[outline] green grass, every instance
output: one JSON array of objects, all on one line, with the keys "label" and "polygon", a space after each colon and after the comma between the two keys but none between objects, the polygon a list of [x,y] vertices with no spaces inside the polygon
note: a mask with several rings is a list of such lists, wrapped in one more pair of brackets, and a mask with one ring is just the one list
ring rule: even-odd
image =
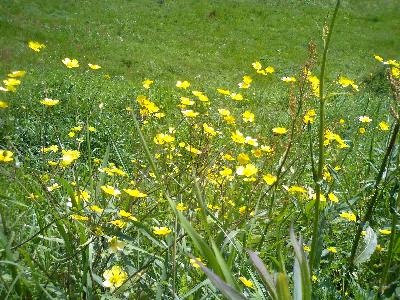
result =
[{"label": "green grass", "polygon": [[[318,99],[303,97],[299,90],[301,69],[308,56],[308,44],[312,39],[317,47],[317,61],[312,73],[318,75],[322,49],[322,27],[336,1],[119,1],[16,1],[0,2],[0,72],[4,78],[13,70],[28,71],[16,93],[2,93],[0,97],[11,105],[0,112],[0,148],[14,151],[15,161],[9,165],[0,163],[0,298],[113,299],[220,299],[220,295],[202,272],[189,264],[189,256],[201,257],[211,269],[238,291],[256,299],[268,299],[265,287],[248,260],[245,248],[258,251],[269,271],[288,275],[290,288],[299,275],[292,274],[293,252],[289,240],[289,227],[293,223],[296,234],[303,237],[305,246],[311,244],[314,200],[285,192],[288,186],[297,185],[315,188],[309,149],[311,143],[316,159],[318,114],[309,131],[302,121],[305,110],[318,107]],[[326,100],[326,127],[339,134],[352,147],[339,151],[334,144],[326,148],[326,163],[334,181],[323,180],[323,194],[334,191],[340,202],[322,204],[321,217],[324,229],[317,244],[320,259],[314,271],[319,280],[312,285],[313,294],[323,300],[344,297],[366,299],[368,292],[377,295],[389,248],[389,235],[378,235],[378,242],[387,250],[377,251],[355,270],[357,276],[348,281],[348,258],[356,226],[338,217],[341,211],[352,211],[362,218],[372,192],[389,134],[376,129],[380,121],[396,123],[388,111],[399,108],[393,104],[384,68],[372,58],[375,53],[387,59],[398,58],[400,28],[398,18],[400,8],[395,1],[344,1],[340,9],[327,62],[327,93],[340,92]],[[370,225],[376,234],[380,228],[397,228],[393,211],[399,175],[399,149],[395,147],[388,163],[388,170],[379,188],[378,203]],[[246,183],[237,174],[233,181],[216,184],[211,181],[225,165],[235,170],[239,163],[220,160],[220,151],[235,156],[242,152],[248,154],[259,169],[257,183]],[[183,119],[177,106],[182,95],[190,95],[191,89],[204,91],[211,99],[209,107],[197,101],[194,109],[202,114],[194,121]],[[48,160],[58,161],[61,154],[41,154],[39,149],[52,144],[67,149],[79,149],[81,157],[68,168],[49,167]],[[258,139],[259,143],[273,146],[276,154],[255,158],[251,146],[234,144],[230,136],[235,129]],[[119,264],[132,278],[115,292],[102,287],[103,271]],[[400,259],[400,239],[393,234],[392,264],[388,265],[386,297],[396,293],[398,263]],[[167,116],[161,119],[140,117],[135,99],[140,94],[148,95]],[[134,187],[149,194],[145,199],[132,199],[124,191],[119,199],[107,196],[99,187],[107,183],[121,189]],[[73,201],[75,192],[82,189],[91,193],[90,203],[106,209],[100,217],[84,207],[87,203]],[[175,128],[175,149],[153,144],[156,133],[168,133],[170,126]],[[290,137],[270,134],[274,126],[292,127],[294,131],[293,144],[286,161],[282,159]],[[107,223],[117,218],[120,209],[132,212],[138,220],[121,229]],[[277,73],[267,77],[257,76],[250,64],[256,60],[275,67]],[[360,92],[353,93],[334,82],[340,74],[353,79],[360,85]],[[277,185],[267,190],[260,176],[266,173],[276,174],[283,162],[282,174]],[[215,92],[220,87],[242,92],[247,101],[236,102]],[[129,175],[123,177],[106,175],[98,170],[112,162]],[[237,126],[228,126],[218,114],[217,108],[228,108],[237,120]],[[114,235],[126,243],[124,250],[111,254],[108,239]],[[222,135],[208,139],[201,130],[203,121],[213,125]],[[177,144],[182,140],[204,151],[200,156],[191,155]],[[153,226],[169,226],[173,233],[164,238],[152,234]],[[237,85],[247,73],[254,79],[250,90],[238,90]],[[37,40],[48,46],[38,54],[27,47],[27,40]],[[79,59],[79,69],[67,69],[60,61],[66,57]],[[246,109],[255,113],[255,122],[250,124],[241,122],[241,115]],[[60,104],[49,109],[38,102],[46,97],[60,100]],[[192,84],[188,92],[175,87],[176,80],[189,80]],[[281,76],[297,76],[298,82],[293,87],[280,81]],[[72,139],[67,136],[71,128],[80,124],[85,128]],[[237,279],[243,275],[255,284],[255,289],[248,289]],[[173,207],[179,201],[190,208],[182,214],[176,214]],[[140,85],[145,78],[156,80],[149,92]],[[71,220],[72,213],[91,217],[88,222]],[[360,124],[357,118],[362,115],[371,116],[371,124]],[[62,187],[50,193],[46,188],[56,181]],[[102,70],[88,70],[87,63],[101,64]],[[96,126],[96,133],[86,133],[85,126]],[[338,248],[338,254],[327,253],[329,245]],[[358,132],[360,125],[368,129],[363,136]],[[336,173],[332,168],[343,163],[343,169]],[[39,195],[35,201],[27,197],[31,192]],[[250,212],[257,207],[259,215],[253,218]],[[104,231],[103,237],[94,233],[99,227]],[[297,119],[293,112],[301,105]],[[154,164],[160,174],[153,176]],[[347,120],[340,126],[339,118]],[[303,255],[296,249],[298,259]]]},{"label": "green grass", "polygon": [[[19,68],[43,68],[41,72],[48,72],[56,66],[61,67],[61,60],[65,57],[78,57],[83,63],[92,62],[101,64],[106,72],[114,76],[120,75],[135,83],[145,78],[153,78],[170,87],[178,78],[186,79],[197,84],[214,86],[239,81],[253,61],[261,59],[274,66],[280,75],[290,75],[303,63],[307,55],[307,43],[312,39],[320,46],[321,25],[333,5],[333,1],[273,1],[223,1],[118,1],[107,2],[87,1],[83,3],[64,1],[20,1],[4,2],[0,3],[2,34],[0,38],[0,68],[4,70]],[[393,37],[400,35],[398,16],[400,9],[394,0],[381,3],[375,1],[346,1],[341,9],[334,38],[334,45],[330,51],[329,74],[331,79],[341,72],[351,77],[361,78],[372,72],[371,59],[374,52],[386,57],[394,57],[400,47],[400,42]],[[40,41],[48,45],[45,56],[52,57],[51,61],[40,62],[25,45],[31,39]]]}]

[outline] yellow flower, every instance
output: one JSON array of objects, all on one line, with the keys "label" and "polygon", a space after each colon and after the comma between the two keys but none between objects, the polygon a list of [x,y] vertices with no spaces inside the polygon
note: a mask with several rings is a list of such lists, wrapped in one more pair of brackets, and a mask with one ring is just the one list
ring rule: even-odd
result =
[{"label": "yellow flower", "polygon": [[345,120],[344,119],[340,119],[339,122],[341,125],[345,124]]},{"label": "yellow flower", "polygon": [[118,240],[119,239],[115,236],[113,236],[108,242],[110,250],[115,253],[115,252],[120,251],[122,251],[125,246],[125,242]]},{"label": "yellow flower", "polygon": [[137,218],[135,217],[130,213],[124,210],[120,210],[119,213],[120,216],[124,218],[126,218],[133,221],[137,221]]},{"label": "yellow flower", "polygon": [[229,90],[225,90],[225,89],[218,88],[217,91],[221,94],[226,95],[230,95],[230,91]]},{"label": "yellow flower", "polygon": [[184,211],[188,209],[188,207],[184,205],[184,204],[180,202],[181,203],[179,203],[176,205],[176,209],[179,211]]},{"label": "yellow flower", "polygon": [[28,47],[32,49],[32,50],[36,52],[40,52],[41,49],[46,47],[45,45],[35,41],[29,41],[28,43]]},{"label": "yellow flower", "polygon": [[50,193],[51,192],[57,189],[61,188],[61,186],[57,183],[56,183],[52,184],[53,185],[47,187],[47,189]]},{"label": "yellow flower", "polygon": [[184,148],[188,151],[197,155],[203,154],[201,153],[203,152],[198,149],[190,145],[188,145]]},{"label": "yellow flower", "polygon": [[214,128],[210,126],[206,123],[203,123],[203,127],[204,133],[206,133],[208,135],[213,136],[217,135],[217,133],[214,129]]},{"label": "yellow flower", "polygon": [[189,98],[187,97],[182,97],[180,98],[181,100],[181,104],[184,106],[190,106],[196,103]]},{"label": "yellow flower", "polygon": [[358,118],[361,123],[369,123],[373,120],[367,116],[361,116]]},{"label": "yellow flower", "polygon": [[345,77],[341,76],[340,75],[338,82],[342,87],[346,87],[351,86],[354,90],[359,91],[358,85],[356,85],[354,81]]},{"label": "yellow flower", "polygon": [[329,200],[333,202],[338,203],[339,201],[338,197],[333,193],[329,193],[328,196]]},{"label": "yellow flower", "polygon": [[238,162],[242,165],[243,165],[247,164],[250,160],[249,156],[248,155],[244,153],[240,153],[237,157]]},{"label": "yellow flower", "polygon": [[229,168],[224,166],[222,170],[219,173],[220,175],[224,177],[228,177],[232,175],[233,172],[232,169]]},{"label": "yellow flower", "polygon": [[316,113],[314,109],[311,109],[310,111],[309,109],[303,118],[303,122],[306,124],[312,124],[314,123],[314,119],[316,115]]},{"label": "yellow flower", "polygon": [[382,62],[385,60],[380,56],[375,54],[374,57],[377,61]]},{"label": "yellow flower", "polygon": [[230,111],[226,109],[218,109],[219,114],[222,116],[230,116]]},{"label": "yellow flower", "polygon": [[310,252],[311,251],[311,247],[310,247],[306,245],[304,246],[303,247],[304,251],[306,252]]},{"label": "yellow flower", "polygon": [[226,160],[231,161],[236,160],[231,156],[233,155],[227,154],[225,154],[221,153],[223,159]]},{"label": "yellow flower", "polygon": [[388,131],[389,129],[389,124],[384,121],[380,122],[378,125],[380,130],[384,131]]},{"label": "yellow flower", "polygon": [[17,79],[13,78],[8,78],[4,80],[3,81],[4,85],[5,83],[6,88],[1,87],[3,91],[9,91],[14,92],[16,91],[16,87],[20,85],[21,81]]},{"label": "yellow flower", "polygon": [[13,157],[12,156],[14,155],[13,152],[6,150],[4,150],[0,149],[0,162],[9,162],[13,161]]},{"label": "yellow flower", "polygon": [[267,174],[263,176],[263,180],[269,185],[273,185],[277,180],[277,177],[271,174]]},{"label": "yellow flower", "polygon": [[189,82],[185,80],[186,81],[177,81],[176,86],[176,87],[186,89],[190,86],[190,83]]},{"label": "yellow flower", "polygon": [[206,265],[205,264],[200,257],[195,258],[197,259],[190,259],[190,261],[189,261],[192,266],[192,267],[196,268],[200,268],[200,266],[197,262],[197,261],[201,263],[202,265]]},{"label": "yellow flower", "polygon": [[115,197],[118,197],[121,193],[120,191],[112,186],[108,185],[104,186],[101,186],[101,190],[102,189],[104,193],[111,195]]},{"label": "yellow flower", "polygon": [[63,64],[68,68],[75,68],[79,67],[79,64],[77,60],[75,59],[66,58],[62,60]]},{"label": "yellow flower", "polygon": [[363,134],[367,131],[366,130],[364,127],[360,127],[359,129],[359,133],[362,134]]},{"label": "yellow flower", "polygon": [[9,107],[8,103],[4,101],[0,100],[0,109],[4,109]]},{"label": "yellow flower", "polygon": [[243,100],[243,96],[241,94],[237,93],[233,93],[229,96],[234,100],[239,101]]},{"label": "yellow flower", "polygon": [[231,135],[232,140],[237,143],[242,144],[246,143],[245,142],[245,138],[241,132],[237,130],[235,131],[237,132],[233,132]]},{"label": "yellow flower", "polygon": [[379,229],[379,233],[383,234],[384,235],[390,235],[391,234],[391,230],[385,229]]},{"label": "yellow flower", "polygon": [[268,153],[273,153],[274,151],[274,150],[271,146],[267,146],[263,145],[260,147],[261,151]]},{"label": "yellow flower", "polygon": [[147,79],[143,81],[142,84],[145,89],[150,89],[150,86],[155,82],[152,80]]},{"label": "yellow flower", "polygon": [[272,131],[274,134],[279,135],[283,135],[287,133],[287,129],[283,127],[275,127],[277,128],[273,128]]},{"label": "yellow flower", "polygon": [[50,151],[54,153],[58,152],[58,146],[56,145],[52,145],[48,147],[43,147],[41,150],[42,153],[46,153],[50,152]]},{"label": "yellow flower", "polygon": [[42,100],[40,100],[40,103],[46,106],[54,106],[58,104],[59,102],[59,100],[52,99],[46,98]]},{"label": "yellow flower", "polygon": [[343,212],[339,214],[339,216],[346,219],[350,221],[356,222],[356,215],[354,213],[350,212]]},{"label": "yellow flower", "polygon": [[113,266],[110,270],[106,270],[103,274],[104,279],[105,277],[105,281],[103,282],[103,286],[109,288],[117,288],[121,286],[128,278],[128,276],[126,272],[119,266]]},{"label": "yellow flower", "polygon": [[197,112],[192,111],[194,110],[182,110],[181,113],[185,116],[191,118],[193,118],[199,115],[199,113]]},{"label": "yellow flower", "polygon": [[96,205],[91,205],[89,208],[90,210],[96,213],[101,213],[105,210],[100,207]]},{"label": "yellow flower", "polygon": [[391,69],[391,73],[394,78],[399,79],[400,77],[400,68],[398,67],[392,67]]},{"label": "yellow flower", "polygon": [[292,186],[288,188],[288,192],[293,194],[294,193],[305,193],[307,192],[305,188],[300,186]]},{"label": "yellow flower", "polygon": [[175,139],[173,136],[167,134],[159,133],[161,134],[157,134],[154,138],[154,143],[161,145],[167,143],[171,143],[176,140]]},{"label": "yellow flower", "polygon": [[265,69],[259,68],[261,69],[256,69],[256,71],[257,73],[265,76],[269,74],[271,74],[275,72],[275,69],[271,66],[266,67]]},{"label": "yellow flower", "polygon": [[381,252],[386,249],[384,248],[379,244],[377,244],[376,249],[376,251]]},{"label": "yellow flower", "polygon": [[20,70],[16,71],[13,71],[7,75],[8,77],[12,78],[16,78],[23,77],[26,73],[26,71]]},{"label": "yellow flower", "polygon": [[80,157],[80,152],[77,150],[62,150],[62,153],[63,155],[61,159],[61,165],[63,166],[67,166],[71,164]]},{"label": "yellow flower", "polygon": [[337,249],[334,247],[328,247],[327,250],[328,251],[332,253],[337,253]]},{"label": "yellow flower", "polygon": [[88,129],[88,131],[92,132],[96,132],[96,128],[92,126],[89,126]]},{"label": "yellow flower", "polygon": [[139,198],[143,198],[148,196],[147,195],[146,193],[143,193],[136,189],[124,189],[124,193],[125,192],[129,195],[133,197]]},{"label": "yellow flower", "polygon": [[248,135],[245,139],[245,144],[251,145],[252,146],[257,147],[258,145],[257,139],[253,138],[252,138],[249,136]]},{"label": "yellow flower", "polygon": [[249,280],[242,276],[240,276],[239,279],[246,287],[253,288],[253,282]]},{"label": "yellow flower", "polygon": [[243,121],[247,123],[248,122],[254,122],[254,118],[255,118],[254,114],[249,111],[245,111],[242,115],[243,119]]},{"label": "yellow flower", "polygon": [[71,217],[71,219],[79,221],[88,221],[89,219],[90,218],[86,216],[76,215],[78,214],[73,214],[69,217]]},{"label": "yellow flower", "polygon": [[173,231],[167,227],[154,227],[153,229],[153,233],[156,235],[165,236],[171,233]]},{"label": "yellow flower", "polygon": [[296,82],[296,78],[294,77],[282,77],[281,79],[282,81],[287,83]]},{"label": "yellow flower", "polygon": [[97,70],[101,68],[101,66],[96,64],[93,64],[89,63],[88,65],[90,69]]},{"label": "yellow flower", "polygon": [[252,65],[255,70],[259,70],[262,69],[262,65],[259,61],[255,61],[257,62],[252,63]]},{"label": "yellow flower", "polygon": [[238,166],[236,169],[236,173],[241,176],[244,176],[249,177],[257,173],[258,171],[257,167],[250,163],[251,164],[247,164],[244,166]]}]

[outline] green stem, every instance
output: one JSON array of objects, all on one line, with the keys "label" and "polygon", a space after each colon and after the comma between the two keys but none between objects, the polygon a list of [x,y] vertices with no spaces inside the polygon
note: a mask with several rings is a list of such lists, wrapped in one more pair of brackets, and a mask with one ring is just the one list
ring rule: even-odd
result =
[{"label": "green stem", "polygon": [[319,125],[319,143],[318,152],[319,156],[318,161],[318,166],[316,180],[315,184],[316,186],[316,197],[314,217],[312,238],[310,258],[310,270],[313,271],[313,266],[316,260],[317,247],[316,247],[319,236],[318,232],[319,222],[319,210],[321,194],[321,189],[322,175],[324,163],[324,142],[325,120],[325,107],[323,91],[324,85],[325,68],[326,66],[327,54],[331,37],[333,31],[334,25],[338,10],[340,6],[340,0],[337,0],[335,8],[328,31],[327,37],[324,46],[321,69],[320,77],[319,100],[320,100],[319,111],[320,120]]},{"label": "green stem", "polygon": [[391,225],[391,233],[386,263],[383,274],[381,285],[381,291],[383,294],[385,286],[387,284],[387,280],[390,266],[392,261],[393,255],[393,251],[395,240],[396,234],[397,218],[396,211],[399,209],[400,205],[400,189],[398,185],[397,187],[397,199],[395,203],[393,203],[393,207],[391,207],[392,216]]},{"label": "green stem", "polygon": [[392,132],[391,138],[381,165],[378,175],[377,175],[374,187],[374,193],[367,205],[367,210],[363,219],[358,225],[356,234],[353,243],[351,253],[349,260],[349,272],[352,273],[354,266],[354,261],[356,253],[361,236],[362,231],[365,224],[371,219],[373,212],[374,207],[377,201],[379,193],[379,189],[380,183],[382,179],[387,166],[387,162],[393,150],[400,127],[400,120],[396,120],[395,126]]}]

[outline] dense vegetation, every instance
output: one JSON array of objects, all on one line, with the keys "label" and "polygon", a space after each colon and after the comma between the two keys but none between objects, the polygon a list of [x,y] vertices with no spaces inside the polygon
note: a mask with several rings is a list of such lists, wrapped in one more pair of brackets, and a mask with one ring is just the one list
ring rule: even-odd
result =
[{"label": "dense vegetation", "polygon": [[0,3],[0,63],[2,78],[0,89],[0,292],[1,299],[222,299],[367,299],[400,297],[400,220],[400,157],[398,133],[400,126],[400,66],[398,60],[399,8],[395,1],[380,3],[373,1],[278,1],[273,4],[258,0],[234,1],[165,1],[68,2],[64,1],[13,1]]}]

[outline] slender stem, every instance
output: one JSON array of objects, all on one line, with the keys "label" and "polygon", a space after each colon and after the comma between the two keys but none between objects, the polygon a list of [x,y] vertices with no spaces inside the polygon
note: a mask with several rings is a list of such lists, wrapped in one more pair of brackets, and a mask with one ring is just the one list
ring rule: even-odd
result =
[{"label": "slender stem", "polygon": [[361,222],[359,222],[356,233],[353,243],[351,253],[349,260],[349,272],[352,273],[354,266],[354,262],[356,251],[357,250],[361,235],[364,225],[371,219],[374,207],[377,201],[379,193],[379,189],[380,183],[382,179],[387,166],[387,162],[395,145],[396,139],[399,132],[400,126],[400,120],[396,120],[396,123],[391,135],[390,141],[388,146],[379,171],[378,175],[377,175],[374,187],[374,193],[370,199],[367,206],[367,210],[364,217]]},{"label": "slender stem", "polygon": [[395,202],[391,208],[392,215],[391,226],[391,233],[388,251],[386,262],[381,283],[381,293],[383,293],[386,285],[389,272],[389,269],[392,261],[393,255],[393,251],[396,234],[397,218],[396,211],[399,209],[400,205],[400,189],[397,181],[397,198]]},{"label": "slender stem", "polygon": [[310,269],[312,272],[314,263],[316,259],[316,249],[317,241],[319,236],[318,232],[319,222],[319,209],[320,203],[322,174],[323,170],[324,162],[324,141],[325,119],[325,107],[323,90],[324,86],[324,80],[327,55],[336,17],[338,10],[340,6],[340,0],[337,0],[335,8],[328,31],[327,37],[324,46],[321,69],[320,77],[319,100],[319,116],[320,120],[319,125],[319,143],[318,152],[319,156],[318,161],[318,166],[316,180],[316,197],[314,217],[313,227],[313,231],[311,247],[310,260]]}]

